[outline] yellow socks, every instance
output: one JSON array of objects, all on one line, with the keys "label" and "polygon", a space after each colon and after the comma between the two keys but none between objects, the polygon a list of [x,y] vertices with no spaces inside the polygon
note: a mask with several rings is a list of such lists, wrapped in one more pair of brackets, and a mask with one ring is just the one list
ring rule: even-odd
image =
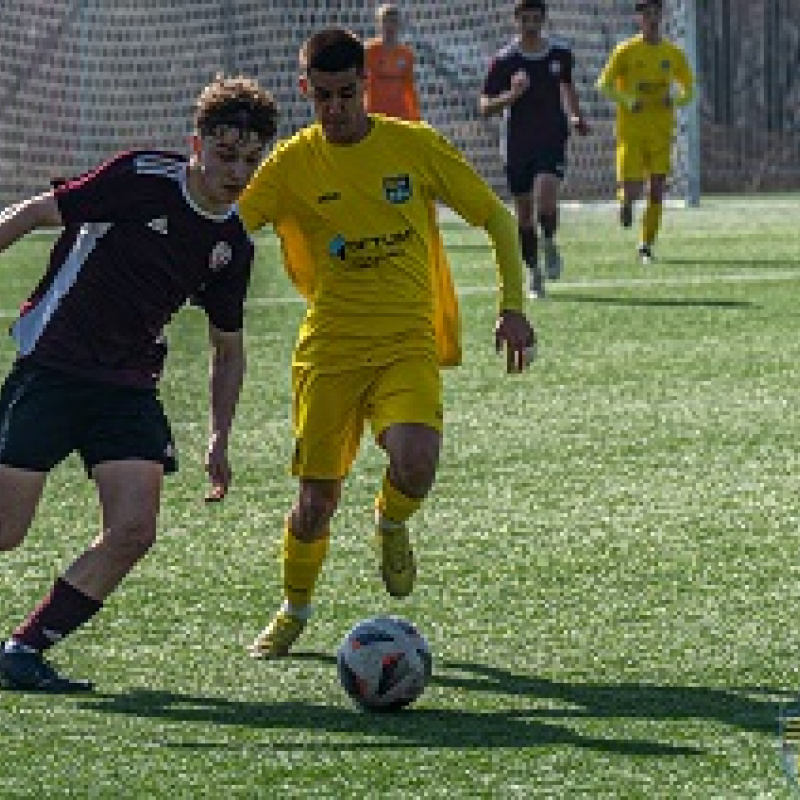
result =
[{"label": "yellow socks", "polygon": [[[390,529],[399,525],[403,525],[422,504],[424,498],[411,498],[400,492],[390,481],[387,472],[384,476],[381,490],[376,499],[376,509],[378,513],[378,527],[386,527]],[[390,524],[385,525],[386,521]]]},{"label": "yellow socks", "polygon": [[657,204],[648,201],[642,218],[641,235],[641,240],[643,244],[652,245],[655,240],[660,227],[663,207],[661,203]]},{"label": "yellow socks", "polygon": [[312,594],[324,561],[327,555],[330,535],[327,530],[322,537],[311,542],[302,541],[295,537],[288,523],[284,532],[283,563],[283,580],[288,612],[294,616],[303,616],[308,614]]}]

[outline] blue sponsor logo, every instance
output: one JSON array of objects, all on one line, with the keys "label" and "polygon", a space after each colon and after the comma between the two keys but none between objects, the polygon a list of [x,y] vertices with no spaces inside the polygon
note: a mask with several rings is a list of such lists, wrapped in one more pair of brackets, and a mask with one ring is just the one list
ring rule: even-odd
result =
[{"label": "blue sponsor logo", "polygon": [[334,237],[330,242],[328,246],[328,251],[330,256],[344,260],[346,251],[346,238],[340,234]]}]

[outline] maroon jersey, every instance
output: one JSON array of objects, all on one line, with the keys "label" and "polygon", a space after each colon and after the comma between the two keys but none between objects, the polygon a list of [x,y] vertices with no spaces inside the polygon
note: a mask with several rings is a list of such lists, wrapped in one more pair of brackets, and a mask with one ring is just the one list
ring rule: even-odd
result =
[{"label": "maroon jersey", "polygon": [[154,151],[139,151],[121,154],[90,173],[64,183],[56,189],[56,197],[65,228],[52,249],[47,272],[24,306],[11,332],[19,347],[20,357],[102,381],[141,386],[152,385],[159,379],[167,350],[162,331],[174,313],[190,298],[204,309],[212,325],[227,332],[242,329],[244,304],[255,247],[235,210],[218,217],[203,211],[190,199],[187,189],[187,160],[180,155]]},{"label": "maroon jersey", "polygon": [[510,89],[512,76],[519,71],[527,72],[530,86],[517,101],[503,111],[504,130],[501,145],[506,163],[511,164],[529,160],[532,149],[563,146],[569,135],[568,119],[562,107],[560,84],[572,84],[573,54],[568,45],[560,40],[548,39],[544,51],[532,55],[522,51],[517,40],[498,52],[491,62],[484,83],[483,94],[491,98]]}]

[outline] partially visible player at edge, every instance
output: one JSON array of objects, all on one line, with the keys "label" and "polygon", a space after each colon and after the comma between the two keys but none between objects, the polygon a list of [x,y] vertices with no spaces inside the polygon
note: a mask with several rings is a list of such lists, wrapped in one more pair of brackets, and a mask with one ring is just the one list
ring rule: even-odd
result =
[{"label": "partially visible player at edge", "polygon": [[420,104],[414,76],[414,52],[410,46],[399,41],[401,22],[399,7],[387,2],[376,10],[376,20],[381,34],[366,43],[366,71],[365,104],[366,110],[371,113],[380,113],[404,120],[415,121],[420,120]]},{"label": "partially visible player at edge", "polygon": [[154,543],[163,477],[177,468],[172,435],[156,389],[167,351],[161,332],[173,314],[191,298],[208,316],[210,347],[210,431],[205,464],[212,487],[208,499],[222,499],[232,478],[227,445],[246,366],[242,333],[244,301],[252,266],[254,246],[233,204],[256,169],[276,131],[277,110],[271,96],[250,79],[219,77],[202,91],[197,101],[190,157],[154,150],[123,153],[91,172],[11,208],[0,220],[0,252],[37,227],[64,228],[51,251],[48,268],[12,329],[19,354],[0,392],[0,550],[10,551],[22,542],[31,524],[49,472],[75,450],[98,489],[102,529],[87,550],[66,569],[36,608],[0,648],[0,686],[35,691],[78,691],[91,689],[91,682],[64,677],[41,655],[87,622]]},{"label": "partially visible player at edge", "polygon": [[479,110],[483,116],[503,114],[503,128],[501,147],[508,186],[515,205],[523,256],[529,271],[529,293],[531,297],[545,297],[544,274],[539,264],[537,226],[542,230],[546,277],[554,281],[562,274],[562,260],[555,241],[558,224],[559,187],[566,170],[566,150],[571,128],[584,136],[590,130],[583,117],[572,77],[574,60],[572,51],[565,41],[543,34],[547,5],[541,0],[517,0],[514,6],[514,17],[519,36],[494,56],[489,67],[479,101]]},{"label": "partially visible player at edge", "polygon": [[[694,78],[684,52],[661,35],[662,0],[644,0],[636,3],[641,33],[621,43],[614,49],[597,82],[597,88],[617,105],[616,128],[617,142],[616,167],[620,198],[619,218],[623,227],[631,227],[633,220],[633,203],[641,197],[645,181],[649,184],[646,205],[642,220],[638,255],[643,265],[652,263],[654,243],[660,228],[667,177],[670,173],[672,142],[675,123],[675,108],[689,104],[694,96]],[[676,83],[679,88],[676,94],[673,87]]]},{"label": "partially visible player at edge", "polygon": [[300,51],[300,87],[313,104],[317,122],[278,146],[260,168],[239,202],[239,212],[251,233],[271,222],[281,238],[286,269],[309,304],[293,355],[294,474],[299,478],[299,494],[286,520],[282,558],[284,603],[250,648],[254,657],[273,658],[286,655],[309,621],[313,591],[328,550],[331,520],[339,504],[342,483],[356,455],[366,423],[388,457],[388,467],[376,499],[376,533],[385,588],[400,599],[412,592],[417,569],[406,523],[433,487],[442,438],[443,417],[440,363],[459,362],[457,304],[436,221],[435,200],[440,199],[470,223],[486,230],[494,245],[501,288],[494,343],[499,351],[505,346],[508,372],[523,371],[535,334],[523,312],[522,264],[513,216],[456,149],[427,124],[402,121],[364,111],[365,55],[363,43],[348,30],[331,26],[308,38]]}]

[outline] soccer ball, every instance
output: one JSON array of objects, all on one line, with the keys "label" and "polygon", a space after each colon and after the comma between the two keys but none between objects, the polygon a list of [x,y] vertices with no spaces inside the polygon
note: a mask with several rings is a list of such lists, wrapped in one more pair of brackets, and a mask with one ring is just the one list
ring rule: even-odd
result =
[{"label": "soccer ball", "polygon": [[421,695],[432,673],[432,657],[427,641],[412,623],[397,617],[377,617],[359,622],[343,639],[337,654],[337,664],[340,681],[347,694],[362,708],[377,711],[394,711],[409,705]]}]

